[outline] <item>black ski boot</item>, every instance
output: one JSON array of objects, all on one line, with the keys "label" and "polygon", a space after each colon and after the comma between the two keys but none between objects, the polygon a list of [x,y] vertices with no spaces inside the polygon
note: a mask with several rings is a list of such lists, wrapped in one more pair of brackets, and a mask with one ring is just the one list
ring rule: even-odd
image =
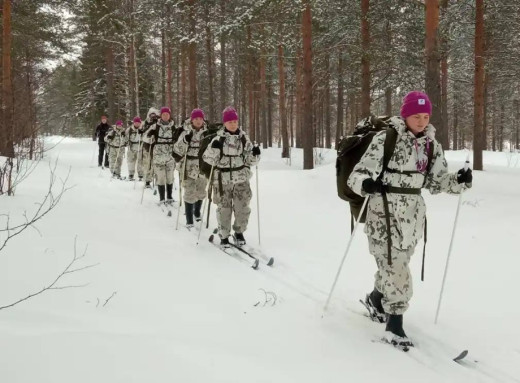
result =
[{"label": "black ski boot", "polygon": [[369,312],[370,318],[374,321],[380,323],[386,323],[386,314],[382,305],[382,299],[384,295],[375,288],[371,293],[366,295],[365,301],[363,302],[365,306]]},{"label": "black ski boot", "polygon": [[202,220],[201,213],[202,200],[199,200],[194,203],[194,208],[193,213],[196,221],[199,222]]},{"label": "black ski boot", "polygon": [[246,243],[246,241],[243,234],[235,232],[234,235],[235,242],[237,246],[244,246]]},{"label": "black ski boot", "polygon": [[223,248],[230,248],[231,246],[229,242],[229,239],[227,238],[221,238],[220,245]]},{"label": "black ski boot", "polygon": [[194,208],[194,204],[189,203],[185,202],[186,223],[186,225],[187,228],[192,228],[194,225],[193,218]]},{"label": "black ski boot", "polygon": [[414,346],[404,331],[403,326],[403,315],[399,315],[389,314],[387,320],[385,333],[384,340],[403,351],[408,351],[410,347]]},{"label": "black ski boot", "polygon": [[147,181],[145,184],[145,188],[147,189],[151,189],[152,188],[151,185],[150,181]]},{"label": "black ski boot", "polygon": [[160,203],[165,201],[165,185],[157,185],[158,191],[159,191]]},{"label": "black ski boot", "polygon": [[134,175],[129,175],[128,181],[129,180],[130,181],[134,181]]},{"label": "black ski boot", "polygon": [[139,176],[138,179],[138,181],[142,181],[143,180],[143,176]]}]

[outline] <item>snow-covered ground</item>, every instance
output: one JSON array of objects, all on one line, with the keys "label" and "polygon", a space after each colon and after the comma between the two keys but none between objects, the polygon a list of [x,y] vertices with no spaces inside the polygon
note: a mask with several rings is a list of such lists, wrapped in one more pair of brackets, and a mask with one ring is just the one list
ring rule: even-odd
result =
[{"label": "snow-covered ground", "polygon": [[[207,240],[210,232],[205,230],[197,247],[195,234],[183,228],[175,231],[175,215],[169,219],[155,204],[157,197],[146,191],[142,206],[140,202],[142,184],[109,180],[109,171],[97,169],[96,144],[89,140],[65,139],[42,160],[34,174],[19,187],[14,198],[0,197],[0,212],[21,220],[24,209],[32,212],[48,187],[49,166],[59,157],[58,173],[64,177],[70,168],[69,190],[55,210],[21,236],[13,239],[0,255],[0,307],[45,287],[72,259],[76,235],[79,253],[88,245],[87,255],[77,267],[100,263],[96,267],[68,275],[61,285],[89,285],[85,287],[47,292],[10,309],[0,310],[0,383],[263,382],[520,382],[520,309],[517,289],[520,266],[518,243],[520,208],[520,162],[509,161],[505,153],[485,153],[486,172],[475,172],[474,188],[465,193],[438,325],[433,324],[458,198],[453,196],[424,194],[428,205],[428,239],[425,282],[420,282],[421,245],[412,261],[415,294],[405,318],[405,328],[417,347],[406,354],[375,341],[385,328],[368,320],[359,301],[372,287],[375,263],[368,253],[366,236],[360,231],[355,238],[328,311],[323,318],[323,306],[349,238],[348,205],[336,197],[334,151],[322,151],[323,163],[313,171],[301,171],[301,152],[294,150],[292,167],[280,158],[280,149],[264,150],[259,172],[262,250],[277,259],[273,269],[263,265],[256,271],[215,249]],[[246,237],[251,245],[258,245],[256,195]],[[451,171],[462,167],[465,152],[448,152]],[[454,363],[451,359],[463,349],[471,351],[464,366]],[[276,295],[277,301],[266,302],[263,290]],[[216,225],[213,205],[210,228]]]}]

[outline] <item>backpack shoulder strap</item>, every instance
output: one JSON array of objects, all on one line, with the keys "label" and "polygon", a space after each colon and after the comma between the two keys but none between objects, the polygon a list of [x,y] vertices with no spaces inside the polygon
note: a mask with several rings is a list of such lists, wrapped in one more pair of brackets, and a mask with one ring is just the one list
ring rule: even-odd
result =
[{"label": "backpack shoulder strap", "polygon": [[428,161],[427,170],[427,174],[429,174],[432,166],[433,164],[433,157],[435,150],[435,140],[432,140],[430,143],[430,147],[428,153]]},{"label": "backpack shoulder strap", "polygon": [[382,173],[388,169],[388,165],[391,158],[394,152],[398,135],[396,130],[392,127],[388,127],[386,130],[386,136],[385,140],[384,147],[383,166]]}]

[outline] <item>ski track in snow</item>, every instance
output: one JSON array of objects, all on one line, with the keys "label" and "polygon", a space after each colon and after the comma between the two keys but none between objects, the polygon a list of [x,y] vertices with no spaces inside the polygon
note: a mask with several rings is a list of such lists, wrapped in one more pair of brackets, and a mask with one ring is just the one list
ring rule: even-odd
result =
[{"label": "ski track in snow", "polygon": [[[72,258],[74,238],[77,234],[78,253],[88,244],[87,255],[78,266],[99,263],[97,267],[67,276],[62,284],[89,284],[83,288],[52,291],[7,310],[0,310],[0,379],[1,383],[228,382],[514,382],[520,382],[519,313],[515,272],[520,266],[517,247],[520,186],[520,166],[509,168],[506,153],[484,153],[486,172],[474,172],[474,186],[464,197],[438,326],[433,323],[458,197],[424,193],[428,208],[428,238],[425,282],[420,281],[422,243],[418,247],[411,264],[414,279],[414,294],[404,327],[416,346],[406,354],[377,341],[385,326],[369,321],[359,300],[371,289],[376,264],[368,253],[366,235],[359,229],[327,312],[323,315],[323,307],[350,234],[349,206],[336,196],[334,150],[321,150],[323,161],[314,171],[301,171],[301,151],[293,149],[292,167],[280,158],[280,149],[263,150],[260,167],[260,193],[263,253],[276,259],[272,269],[261,262],[257,271],[214,248],[207,240],[217,222],[213,204],[208,231],[205,227],[197,247],[198,225],[188,233],[182,211],[179,230],[175,230],[178,201],[170,218],[158,207],[152,190],[145,190],[144,202],[140,204],[143,183],[110,180],[109,170],[97,169],[97,144],[89,140],[48,138],[48,144],[58,143],[17,191],[15,198],[1,197],[1,214],[9,213],[14,223],[20,221],[24,210],[32,211],[47,189],[50,164],[59,157],[58,174],[63,177],[71,168],[70,189],[55,210],[21,236],[12,240],[0,255],[0,307],[41,288],[55,277]],[[246,237],[250,246],[258,248],[256,186],[253,176],[252,212]],[[460,168],[466,156],[465,152],[447,152],[451,172]],[[459,365],[451,360],[466,348],[470,352]],[[277,295],[276,304],[266,303],[264,291]]]}]

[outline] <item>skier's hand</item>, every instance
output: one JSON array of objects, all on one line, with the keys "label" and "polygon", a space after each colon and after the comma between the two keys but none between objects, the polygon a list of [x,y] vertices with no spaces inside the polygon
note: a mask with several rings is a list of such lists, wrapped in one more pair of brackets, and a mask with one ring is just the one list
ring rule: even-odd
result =
[{"label": "skier's hand", "polygon": [[260,156],[261,152],[260,147],[257,145],[255,145],[252,150],[253,157],[254,156]]},{"label": "skier's hand", "polygon": [[211,145],[212,148],[219,149],[221,150],[223,146],[219,139],[217,139],[213,141]]},{"label": "skier's hand", "polygon": [[193,136],[193,132],[188,133],[190,134],[186,134],[184,138],[186,143],[189,144],[191,141]]},{"label": "skier's hand", "polygon": [[381,193],[382,189],[382,181],[378,179],[374,181],[372,178],[366,178],[362,183],[362,189],[365,193],[369,194],[373,194],[377,192]]},{"label": "skier's hand", "polygon": [[472,182],[472,170],[468,168],[469,169],[463,169],[460,169],[457,174],[457,181],[460,185],[462,183],[471,184]]}]

